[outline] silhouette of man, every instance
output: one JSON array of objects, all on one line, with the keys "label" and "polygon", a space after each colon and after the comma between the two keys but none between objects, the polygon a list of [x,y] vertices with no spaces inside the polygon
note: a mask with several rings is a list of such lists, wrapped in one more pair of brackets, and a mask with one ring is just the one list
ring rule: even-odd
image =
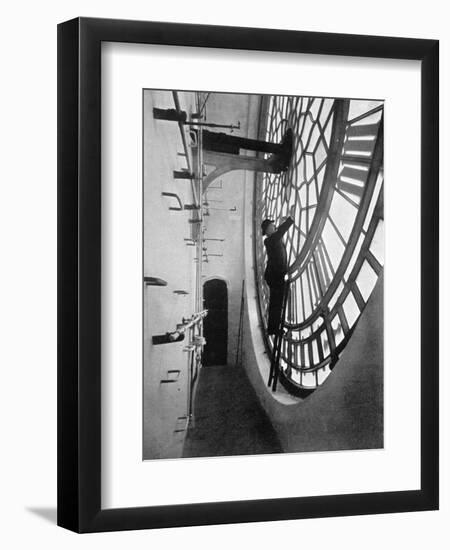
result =
[{"label": "silhouette of man", "polygon": [[269,303],[268,335],[275,335],[280,331],[283,300],[284,294],[286,289],[285,278],[288,268],[286,251],[282,239],[285,234],[293,224],[294,206],[293,206],[288,217],[284,219],[277,229],[274,220],[266,219],[261,224],[262,233],[266,236],[264,243],[267,253],[267,264],[264,275],[265,280],[269,287],[270,292]]}]

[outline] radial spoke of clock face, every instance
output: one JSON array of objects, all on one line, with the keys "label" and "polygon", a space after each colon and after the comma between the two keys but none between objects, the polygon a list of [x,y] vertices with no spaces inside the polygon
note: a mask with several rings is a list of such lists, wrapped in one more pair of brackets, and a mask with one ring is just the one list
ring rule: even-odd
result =
[{"label": "radial spoke of clock face", "polygon": [[[294,224],[284,238],[289,268],[289,295],[284,325],[288,329],[283,337],[282,358],[284,377],[291,383],[290,387],[312,390],[325,381],[350,337],[382,270],[383,258],[383,101],[374,101],[303,97],[271,96],[260,114],[265,140],[279,144],[288,128],[293,129],[294,149],[289,169],[281,174],[266,173],[256,179],[255,193],[257,218],[271,218],[277,223],[293,209]],[[256,245],[256,274],[263,328],[267,324],[269,295],[263,274],[267,260],[263,240],[259,239]]]}]

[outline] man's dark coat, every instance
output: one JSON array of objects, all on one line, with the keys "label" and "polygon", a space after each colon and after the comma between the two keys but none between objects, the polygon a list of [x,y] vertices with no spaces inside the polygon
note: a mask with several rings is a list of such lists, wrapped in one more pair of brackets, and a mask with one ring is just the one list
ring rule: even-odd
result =
[{"label": "man's dark coat", "polygon": [[283,300],[285,288],[284,278],[287,272],[288,267],[285,247],[282,241],[283,236],[294,222],[289,216],[278,228],[274,233],[266,238],[264,242],[267,253],[267,264],[264,276],[270,290],[269,308],[268,331],[269,334],[274,334],[280,329]]}]

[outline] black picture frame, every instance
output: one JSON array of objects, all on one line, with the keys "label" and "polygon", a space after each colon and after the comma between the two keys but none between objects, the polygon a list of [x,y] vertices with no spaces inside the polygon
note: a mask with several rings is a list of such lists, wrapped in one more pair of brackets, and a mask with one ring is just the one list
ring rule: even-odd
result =
[{"label": "black picture frame", "polygon": [[[435,40],[367,36],[153,22],[77,18],[58,25],[58,525],[77,532],[91,532],[306,518],[430,510],[438,509],[439,450],[438,445],[438,229],[439,82],[439,42]],[[301,53],[417,60],[421,61],[421,437],[421,490],[176,505],[101,510],[101,141],[101,45],[102,41]]]}]

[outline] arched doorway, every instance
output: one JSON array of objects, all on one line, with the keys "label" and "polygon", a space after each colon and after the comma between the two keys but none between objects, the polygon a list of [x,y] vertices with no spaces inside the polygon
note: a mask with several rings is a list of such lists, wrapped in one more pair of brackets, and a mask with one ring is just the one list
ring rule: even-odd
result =
[{"label": "arched doorway", "polygon": [[222,365],[227,363],[228,314],[228,295],[226,283],[222,280],[218,279],[213,279],[205,282],[203,286],[204,308],[208,310],[208,315],[204,318],[203,331],[206,342],[203,352],[203,366]]}]

